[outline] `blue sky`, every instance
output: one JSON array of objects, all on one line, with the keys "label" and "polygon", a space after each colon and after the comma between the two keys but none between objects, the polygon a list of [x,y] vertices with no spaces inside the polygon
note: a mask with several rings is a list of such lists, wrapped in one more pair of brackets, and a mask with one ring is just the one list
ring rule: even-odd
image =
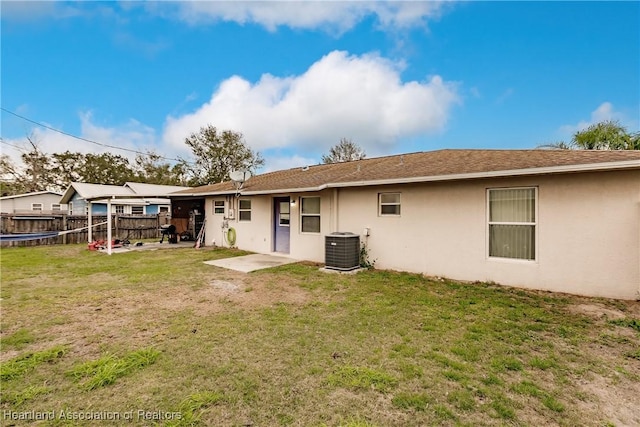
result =
[{"label": "blue sky", "polygon": [[[243,133],[247,144],[267,158],[266,170],[318,163],[323,155],[344,136],[361,145],[370,156],[447,148],[532,148],[544,143],[570,139],[574,132],[600,120],[617,119],[632,132],[640,127],[640,2],[349,2],[200,2],[1,2],[1,102],[4,109],[65,132],[102,143],[140,151],[153,150],[170,158],[190,156],[183,139],[206,124]],[[2,152],[15,157],[27,133],[48,153],[65,151],[102,152],[107,149],[42,128],[3,111],[1,115]],[[130,152],[108,149],[112,152],[129,156]]]}]

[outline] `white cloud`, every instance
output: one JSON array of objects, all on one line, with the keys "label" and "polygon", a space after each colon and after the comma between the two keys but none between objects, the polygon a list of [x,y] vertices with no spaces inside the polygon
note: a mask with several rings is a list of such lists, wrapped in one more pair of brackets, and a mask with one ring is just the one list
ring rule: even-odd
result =
[{"label": "white cloud", "polygon": [[368,16],[376,16],[380,27],[385,28],[403,28],[426,25],[426,20],[440,16],[445,2],[427,1],[269,1],[245,1],[241,2],[219,1],[197,1],[183,1],[169,5],[163,2],[146,4],[147,9],[153,13],[168,15],[167,7],[177,8],[176,17],[192,25],[214,22],[219,20],[234,22],[241,24],[254,23],[263,26],[270,31],[275,31],[280,25],[298,29],[312,29],[321,28],[339,33],[342,33],[352,28]]},{"label": "white cloud", "polygon": [[[105,144],[130,150],[143,151],[153,148],[156,141],[156,135],[154,129],[141,123],[134,119],[129,119],[127,122],[116,127],[104,127],[96,125],[92,121],[93,117],[91,112],[80,113],[82,137],[87,139]],[[83,147],[87,152],[108,151],[128,157],[135,157],[135,153],[129,151],[115,150],[111,148],[106,148],[90,143],[82,143]]]},{"label": "white cloud", "polygon": [[424,81],[401,82],[400,73],[403,65],[373,54],[358,56],[335,50],[317,61],[304,73],[297,76],[281,77],[265,74],[254,84],[238,76],[231,77],[221,83],[208,102],[192,113],[177,117],[168,116],[163,135],[164,143],[177,149],[184,146],[185,137],[210,123],[219,128],[243,132],[247,143],[254,149],[261,150],[272,148],[296,147],[300,151],[325,151],[344,137],[349,138],[360,145],[371,155],[388,152],[399,139],[442,131],[446,124],[452,106],[459,101],[456,84],[444,81],[440,76],[433,76]]},{"label": "white cloud", "polygon": [[590,120],[582,120],[576,124],[571,125],[571,124],[561,126],[559,130],[561,134],[572,135],[575,133],[583,130],[594,124],[604,121],[611,120],[618,120],[623,121],[624,117],[622,113],[615,111],[611,102],[604,102],[591,112]]}]

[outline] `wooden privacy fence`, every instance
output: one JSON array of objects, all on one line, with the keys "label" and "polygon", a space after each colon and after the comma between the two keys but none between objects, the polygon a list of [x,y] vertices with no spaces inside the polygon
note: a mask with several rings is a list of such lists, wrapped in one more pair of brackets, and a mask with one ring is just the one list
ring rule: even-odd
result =
[{"label": "wooden privacy fence", "polygon": [[[0,217],[0,233],[5,234],[24,234],[48,232],[60,232],[79,229],[83,230],[63,234],[56,237],[24,241],[2,242],[2,247],[13,246],[30,246],[59,244],[88,243],[88,215],[69,215],[65,214],[51,215],[41,215],[7,214],[3,213]],[[128,239],[132,241],[143,239],[160,238],[159,226],[165,224],[169,221],[164,214],[154,215],[132,215],[112,214],[111,218],[112,224],[112,238],[121,240]],[[92,240],[106,240],[108,215],[92,215],[93,228],[92,235]],[[95,224],[106,223],[101,225]]]}]

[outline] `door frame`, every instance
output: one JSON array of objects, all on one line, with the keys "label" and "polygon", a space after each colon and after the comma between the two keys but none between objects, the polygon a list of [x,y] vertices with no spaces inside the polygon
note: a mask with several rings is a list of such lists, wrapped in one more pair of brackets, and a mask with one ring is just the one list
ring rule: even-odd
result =
[{"label": "door frame", "polygon": [[[279,196],[277,197],[273,197],[272,215],[272,230],[273,238],[272,251],[274,252],[290,254],[291,229],[291,210],[290,206],[291,200],[290,196]],[[287,250],[286,252],[277,250],[278,246],[278,228],[281,228],[280,221],[280,203],[284,203],[285,201],[289,207],[289,220],[288,233],[286,233],[287,239],[287,245],[286,243]],[[280,234],[281,238],[285,237],[281,234]]]}]

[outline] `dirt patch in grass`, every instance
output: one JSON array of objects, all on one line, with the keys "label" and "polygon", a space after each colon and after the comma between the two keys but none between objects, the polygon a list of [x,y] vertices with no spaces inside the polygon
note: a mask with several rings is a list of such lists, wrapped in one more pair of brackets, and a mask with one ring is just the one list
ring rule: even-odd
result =
[{"label": "dirt patch in grass", "polygon": [[570,306],[570,311],[579,314],[583,314],[596,319],[606,319],[610,320],[615,319],[620,319],[626,317],[625,313],[618,309],[610,308],[600,304],[579,304],[577,305]]},{"label": "dirt patch in grass", "polygon": [[[154,320],[163,319],[186,311],[197,317],[205,317],[223,313],[231,309],[252,310],[270,307],[279,304],[303,305],[310,300],[309,292],[285,282],[274,283],[272,279],[262,276],[253,277],[242,273],[231,273],[225,272],[222,279],[214,279],[205,285],[193,286],[180,284],[142,292],[138,290],[121,289],[88,295],[82,303],[59,307],[58,314],[68,319],[65,324],[52,326],[48,334],[50,338],[46,343],[39,343],[35,348],[48,345],[61,344],[71,344],[77,357],[94,357],[100,353],[100,345],[104,342],[127,340],[138,345],[169,338],[165,322]],[[2,355],[3,359],[16,356],[18,351],[9,351]]]},{"label": "dirt patch in grass", "polygon": [[580,394],[590,398],[575,399],[574,404],[586,413],[591,413],[614,425],[621,426],[631,426],[640,425],[640,366],[639,362],[624,356],[640,346],[640,334],[628,327],[616,325],[616,321],[640,317],[640,303],[633,301],[609,301],[605,303],[594,302],[569,305],[569,311],[576,314],[583,315],[596,320],[598,327],[593,329],[589,335],[591,339],[582,350],[585,356],[595,357],[597,361],[591,370],[575,381]]},{"label": "dirt patch in grass", "polygon": [[588,401],[577,400],[576,404],[581,407],[587,412],[600,414],[607,420],[617,426],[640,426],[640,382],[636,381],[624,381],[624,387],[615,379],[609,379],[599,375],[595,374],[590,376],[587,380],[579,381],[579,388],[593,398]]}]

